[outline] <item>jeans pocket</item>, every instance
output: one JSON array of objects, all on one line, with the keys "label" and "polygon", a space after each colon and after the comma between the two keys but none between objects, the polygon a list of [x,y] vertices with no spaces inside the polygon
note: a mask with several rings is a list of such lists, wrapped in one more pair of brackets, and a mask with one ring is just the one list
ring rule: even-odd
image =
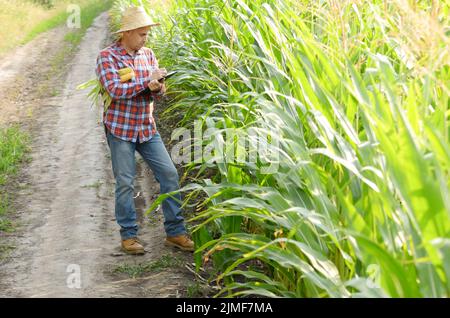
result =
[{"label": "jeans pocket", "polygon": [[105,124],[104,127],[104,128],[106,140],[109,147],[110,147],[110,133],[107,128]]}]

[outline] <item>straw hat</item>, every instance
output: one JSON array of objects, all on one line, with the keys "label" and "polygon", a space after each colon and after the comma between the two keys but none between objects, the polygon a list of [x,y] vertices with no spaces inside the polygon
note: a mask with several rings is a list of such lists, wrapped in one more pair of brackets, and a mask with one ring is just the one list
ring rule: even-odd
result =
[{"label": "straw hat", "polygon": [[157,26],[161,23],[155,23],[147,13],[143,7],[138,7],[132,6],[127,8],[122,17],[120,29],[113,33],[119,33],[144,27],[149,26]]}]

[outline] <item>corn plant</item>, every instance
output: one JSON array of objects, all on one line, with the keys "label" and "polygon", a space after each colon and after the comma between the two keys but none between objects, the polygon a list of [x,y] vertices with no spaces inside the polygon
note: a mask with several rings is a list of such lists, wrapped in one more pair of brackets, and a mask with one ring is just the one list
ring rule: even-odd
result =
[{"label": "corn plant", "polygon": [[105,112],[110,105],[112,101],[112,99],[104,87],[103,87],[98,79],[94,78],[77,86],[77,90],[82,90],[86,89],[91,88],[88,94],[88,98],[92,101],[92,106],[96,106],[103,105]]},{"label": "corn plant", "polygon": [[[225,151],[215,151],[213,159],[186,164],[186,174],[196,174],[196,182],[186,186],[185,206],[194,204],[202,210],[190,220],[196,224],[193,232],[197,248],[197,263],[212,261],[218,270],[217,281],[225,284],[219,295],[238,296],[253,294],[274,297],[450,297],[450,222],[449,175],[450,171],[449,122],[450,112],[449,3],[432,1],[343,1],[179,0],[173,2],[172,11],[159,12],[158,17],[165,26],[151,43],[160,56],[160,65],[170,65],[180,71],[170,88],[175,97],[165,114],[172,116],[184,115],[180,124],[193,129],[194,120],[201,121],[203,132],[213,128],[215,133],[203,140],[192,140],[202,146],[225,144]],[[236,157],[249,155],[247,142],[256,144],[268,138],[275,141],[273,149],[278,155],[275,170],[267,169],[269,160],[263,156],[254,162],[236,161]],[[233,138],[223,139],[228,132],[233,132]],[[155,207],[168,195],[156,199]]]}]

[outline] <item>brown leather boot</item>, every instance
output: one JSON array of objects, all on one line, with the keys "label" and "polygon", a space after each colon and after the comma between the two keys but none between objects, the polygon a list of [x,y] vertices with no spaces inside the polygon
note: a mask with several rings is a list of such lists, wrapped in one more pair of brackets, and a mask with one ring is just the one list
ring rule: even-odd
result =
[{"label": "brown leather boot", "polygon": [[165,243],[168,245],[173,246],[185,251],[194,251],[194,242],[185,234],[181,235],[180,235],[172,237],[167,237]]},{"label": "brown leather boot", "polygon": [[129,254],[137,255],[141,255],[145,253],[144,251],[144,247],[140,244],[137,238],[129,238],[131,239],[122,240],[122,245],[121,243],[122,249],[123,251]]}]

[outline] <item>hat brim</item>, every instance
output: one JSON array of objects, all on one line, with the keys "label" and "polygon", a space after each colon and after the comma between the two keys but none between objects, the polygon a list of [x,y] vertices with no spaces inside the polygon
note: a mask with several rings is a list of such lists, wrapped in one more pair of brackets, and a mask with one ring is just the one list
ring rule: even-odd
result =
[{"label": "hat brim", "polygon": [[124,28],[114,32],[111,34],[116,34],[137,29],[144,27],[150,27],[159,26],[162,24],[158,23],[154,23],[152,24],[142,25],[142,26],[130,28]]}]

